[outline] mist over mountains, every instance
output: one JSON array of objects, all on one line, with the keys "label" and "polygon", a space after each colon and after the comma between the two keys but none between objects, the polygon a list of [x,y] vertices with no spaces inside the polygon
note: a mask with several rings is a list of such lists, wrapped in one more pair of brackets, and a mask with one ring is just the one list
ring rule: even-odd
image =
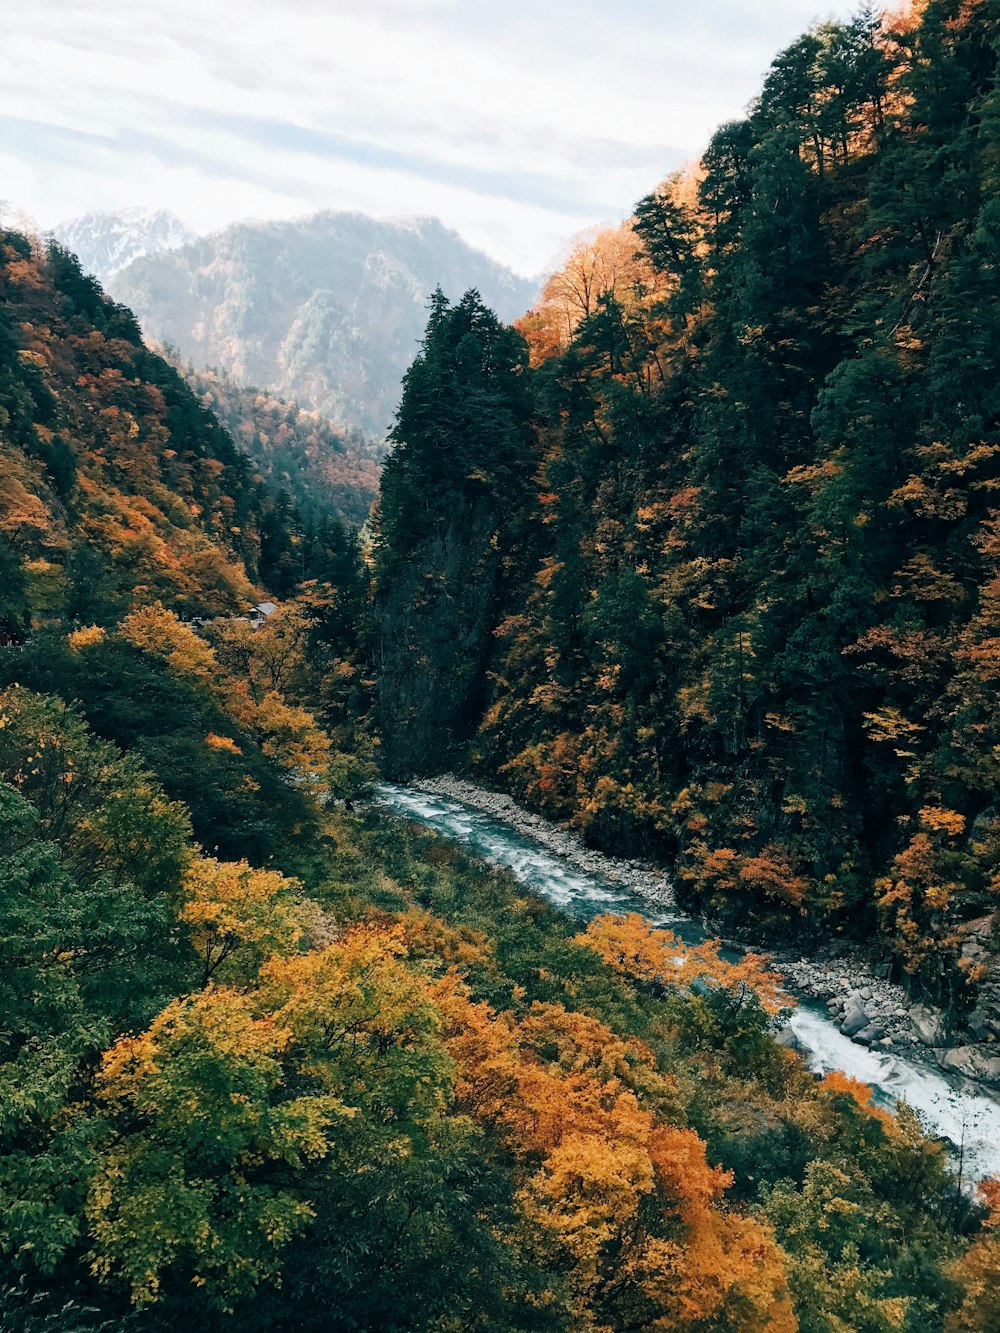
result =
[{"label": "mist over mountains", "polygon": [[260,386],[327,416],[338,425],[381,437],[388,430],[398,401],[402,377],[415,354],[426,321],[428,297],[438,285],[453,300],[474,286],[505,321],[515,319],[531,305],[537,286],[466,244],[459,235],[434,218],[378,220],[358,213],[326,212],[286,222],[239,222],[214,235],[141,256],[109,277],[109,291],[136,312],[147,337],[174,346],[184,360],[196,366],[212,366],[245,383]]}]

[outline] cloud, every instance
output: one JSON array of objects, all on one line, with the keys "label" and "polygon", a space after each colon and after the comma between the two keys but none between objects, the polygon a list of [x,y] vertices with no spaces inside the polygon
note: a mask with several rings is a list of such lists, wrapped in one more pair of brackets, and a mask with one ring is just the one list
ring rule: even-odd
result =
[{"label": "cloud", "polygon": [[0,63],[0,115],[5,116],[6,195],[50,226],[68,213],[135,203],[170,207],[197,227],[213,229],[249,210],[266,217],[323,207],[351,207],[380,214],[431,212],[522,271],[533,272],[568,233],[595,221],[621,216],[667,172],[702,148],[715,124],[740,112],[774,53],[815,17],[811,0],[775,0],[769,5],[708,0],[683,8],[650,0],[622,0],[613,8],[595,0],[507,0],[288,0],[280,6],[258,0],[155,0],[105,0],[100,6],[65,0],[35,0],[7,14]]}]

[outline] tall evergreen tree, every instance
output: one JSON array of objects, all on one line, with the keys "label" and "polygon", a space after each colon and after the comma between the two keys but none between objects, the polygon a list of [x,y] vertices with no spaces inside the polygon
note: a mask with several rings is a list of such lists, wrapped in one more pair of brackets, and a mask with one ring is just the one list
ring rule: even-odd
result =
[{"label": "tall evergreen tree", "polygon": [[468,736],[478,723],[485,695],[487,665],[512,558],[512,520],[526,500],[533,471],[532,407],[526,345],[519,334],[501,324],[473,290],[452,307],[439,290],[433,295],[423,347],[406,376],[376,517],[376,651],[380,674],[379,716],[387,770],[400,775],[446,763],[450,747]]}]

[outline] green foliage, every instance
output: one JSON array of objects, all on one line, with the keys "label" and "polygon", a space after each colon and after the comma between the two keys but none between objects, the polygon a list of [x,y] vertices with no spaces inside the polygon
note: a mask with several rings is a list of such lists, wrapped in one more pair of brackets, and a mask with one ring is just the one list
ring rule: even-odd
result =
[{"label": "green foliage", "polygon": [[[3,1329],[428,1329],[930,1330],[989,1318],[996,1244],[960,1234],[977,1223],[912,1114],[889,1115],[843,1075],[817,1081],[772,1038],[776,1004],[760,961],[683,946],[684,984],[665,982],[660,938],[632,919],[646,969],[618,966],[614,919],[589,933],[440,839],[351,808],[375,781],[360,716],[370,688],[356,628],[368,633],[366,576],[355,541],[332,519],[302,524],[290,499],[267,500],[227,434],[71,257],[6,232],[0,257],[0,526],[19,540],[7,544],[5,624],[60,597],[91,625],[0,651],[0,1283]],[[962,1011],[974,993],[962,926],[994,903],[1000,523],[997,518],[995,34],[985,4],[929,0],[918,20],[884,35],[870,15],[819,27],[778,58],[750,115],[714,136],[699,184],[673,180],[642,202],[620,252],[636,269],[589,299],[572,333],[529,346],[470,293],[453,307],[439,293],[401,404],[377,522],[375,630],[383,746],[391,772],[440,764],[479,727],[475,756],[524,795],[617,849],[677,853],[681,887],[723,920],[882,929],[915,979]],[[228,611],[251,593],[246,569],[301,597],[257,632],[225,615],[201,638],[161,606]],[[305,340],[333,336],[338,312],[320,301],[302,323]]]},{"label": "green foliage", "polygon": [[[341,430],[322,416],[260,389],[245,386],[221,371],[184,369],[184,377],[202,402],[226,427],[239,448],[251,459],[275,492],[287,490],[306,525],[321,523],[331,516],[356,527],[365,521],[378,488],[378,467],[386,447],[356,431]],[[265,580],[268,588],[279,593],[279,587]]]},{"label": "green foliage", "polygon": [[422,349],[407,373],[392,440],[396,446],[386,462],[375,526],[376,556],[375,637],[380,679],[377,703],[386,768],[394,775],[445,762],[452,746],[467,736],[482,707],[491,627],[494,623],[516,543],[517,523],[510,521],[519,497],[526,497],[533,460],[526,345],[519,334],[501,324],[473,290],[452,308],[439,290],[435,293]]},{"label": "green foliage", "polygon": [[473,290],[452,308],[439,290],[434,295],[422,348],[405,376],[403,396],[390,438],[395,447],[384,469],[379,506],[378,547],[383,578],[396,562],[410,555],[426,541],[450,527],[455,504],[474,503],[483,495],[494,504],[524,488],[523,467],[529,455],[526,426],[532,409],[526,382],[527,349],[521,336],[501,324]]},{"label": "green foliage", "polygon": [[[483,550],[487,528],[465,502],[476,440],[495,431],[495,407],[474,394],[460,400],[472,418],[451,434],[446,375],[461,376],[460,342],[443,303],[432,310],[427,347],[412,369],[383,490],[378,622],[379,720],[390,773],[429,769],[464,758],[520,797],[613,852],[675,858],[682,892],[726,926],[880,935],[911,984],[962,1018],[983,975],[967,958],[965,924],[993,912],[1000,883],[990,868],[994,819],[996,734],[986,697],[996,684],[997,488],[1000,436],[997,378],[997,26],[989,4],[932,0],[916,14],[821,24],[777,56],[747,117],[715,132],[696,178],[672,177],[644,199],[619,237],[613,291],[588,291],[586,316],[568,322],[552,291],[523,325],[530,344],[534,425],[541,444],[531,494],[507,485],[502,583],[482,561],[473,576],[499,593],[468,616],[447,565],[455,550]],[[428,685],[451,670],[454,637],[485,683],[477,692],[460,685],[462,716],[431,733],[415,693],[445,719],[451,717]],[[956,814],[947,851],[922,852],[922,811]],[[418,688],[408,691],[395,658],[404,655]],[[589,278],[574,257],[562,286]]]},{"label": "green foliage", "polygon": [[[136,862],[145,824],[154,840],[171,838],[169,822],[150,809],[123,812],[120,790],[57,825],[45,800],[35,809],[9,785],[0,786],[0,823],[3,833],[0,908],[0,1108],[2,1249],[15,1261],[50,1271],[78,1237],[83,1194],[93,1163],[94,1130],[87,1117],[70,1114],[90,1066],[115,1032],[147,1021],[190,970],[181,956],[177,927],[166,895],[157,899],[136,872],[145,867],[148,851]],[[97,865],[81,856],[72,823],[92,820],[102,831],[102,842],[114,828],[116,849]],[[125,786],[133,774],[121,763],[112,784]],[[62,841],[75,876],[64,867],[57,838]],[[89,768],[77,745],[75,766],[82,772]]]},{"label": "green foliage", "polygon": [[[38,634],[17,656],[0,661],[0,679],[15,677],[27,687],[40,692],[58,692],[74,700],[91,728],[100,736],[138,757],[154,773],[168,796],[186,805],[194,835],[205,847],[234,859],[246,854],[262,864],[274,857],[293,856],[302,831],[315,823],[315,813],[305,795],[287,783],[240,724],[198,682],[171,674],[166,664],[114,634],[74,651],[62,636]],[[205,739],[214,732],[236,737],[235,750],[210,748]],[[149,868],[152,877],[159,873],[159,861],[154,857]],[[5,739],[0,733],[0,754]]]}]

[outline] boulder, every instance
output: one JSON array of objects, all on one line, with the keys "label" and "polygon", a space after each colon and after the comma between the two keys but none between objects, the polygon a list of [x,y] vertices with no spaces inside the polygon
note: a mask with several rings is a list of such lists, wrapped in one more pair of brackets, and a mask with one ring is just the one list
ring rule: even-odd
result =
[{"label": "boulder", "polygon": [[986,1008],[980,1004],[969,1014],[965,1021],[965,1026],[972,1037],[979,1041],[985,1041],[994,1036],[992,1016]]},{"label": "boulder", "polygon": [[940,1044],[943,1028],[941,1015],[921,1004],[915,1004],[910,1007],[907,1015],[911,1025],[917,1037],[924,1045],[931,1046]]},{"label": "boulder", "polygon": [[786,1026],[777,1032],[774,1036],[774,1040],[777,1045],[796,1051],[803,1051],[803,1046],[792,1029]]},{"label": "boulder", "polygon": [[852,1039],[857,1043],[869,1046],[881,1042],[885,1034],[885,1030],[877,1026],[873,1023],[871,1023],[853,1035]]},{"label": "boulder", "polygon": [[860,1005],[849,1003],[845,1010],[841,1031],[845,1036],[852,1037],[870,1025],[869,1017]]},{"label": "boulder", "polygon": [[940,1059],[940,1064],[942,1068],[950,1072],[963,1073],[967,1072],[968,1062],[973,1051],[973,1047],[955,1047],[944,1052]]},{"label": "boulder", "polygon": [[980,1048],[966,1045],[949,1049],[942,1054],[939,1063],[944,1070],[988,1082],[997,1082],[1000,1078],[1000,1057],[992,1057]]}]

